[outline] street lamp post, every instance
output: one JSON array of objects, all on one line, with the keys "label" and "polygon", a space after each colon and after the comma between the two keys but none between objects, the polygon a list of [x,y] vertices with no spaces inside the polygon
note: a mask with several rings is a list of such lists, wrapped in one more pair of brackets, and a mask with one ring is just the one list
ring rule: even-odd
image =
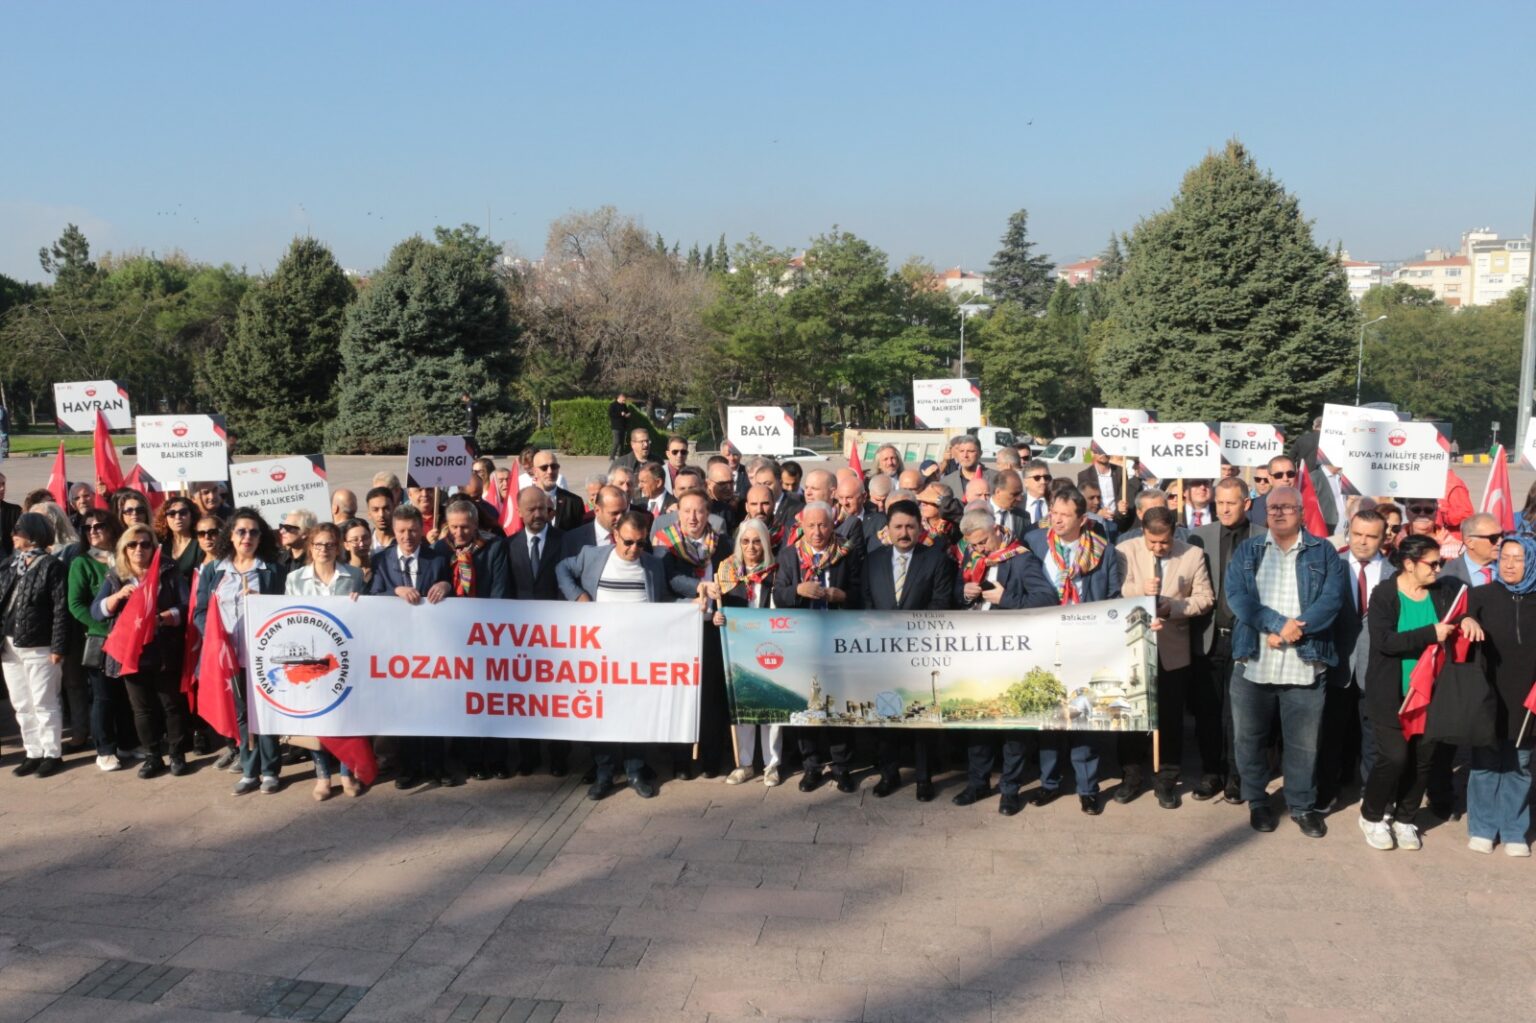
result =
[{"label": "street lamp post", "polygon": [[1364,323],[1360,326],[1357,356],[1357,372],[1355,405],[1360,406],[1363,369],[1363,342],[1366,328],[1388,318],[1385,313],[1372,320]]},{"label": "street lamp post", "polygon": [[965,357],[964,352],[966,319],[973,315],[987,311],[992,307],[982,303],[966,303],[958,306],[961,322],[959,360],[957,376],[961,378],[965,378]]}]

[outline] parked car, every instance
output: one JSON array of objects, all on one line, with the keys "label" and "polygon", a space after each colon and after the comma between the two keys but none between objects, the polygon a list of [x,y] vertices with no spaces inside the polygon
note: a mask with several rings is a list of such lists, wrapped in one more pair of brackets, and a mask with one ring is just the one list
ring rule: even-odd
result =
[{"label": "parked car", "polygon": [[826,453],[815,451],[806,447],[797,446],[792,449],[792,454],[786,457],[800,463],[809,462],[824,462],[828,460]]},{"label": "parked car", "polygon": [[1091,460],[1090,446],[1092,437],[1084,436],[1064,436],[1054,438],[1036,457],[1046,462],[1063,463],[1082,463]]}]

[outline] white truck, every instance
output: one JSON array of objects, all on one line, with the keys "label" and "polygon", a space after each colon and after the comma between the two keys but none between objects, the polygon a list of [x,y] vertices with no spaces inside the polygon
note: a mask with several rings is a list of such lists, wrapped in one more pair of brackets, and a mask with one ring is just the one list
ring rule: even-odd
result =
[{"label": "white truck", "polygon": [[885,444],[893,444],[902,454],[904,466],[915,468],[926,460],[941,461],[953,436],[969,433],[979,441],[982,459],[992,459],[1001,448],[1014,446],[1015,440],[1011,431],[1000,427],[984,426],[979,428],[965,429],[956,428],[932,431],[915,431],[860,429],[848,429],[843,444],[844,455],[857,450],[863,467],[873,472],[875,466],[875,452]]}]

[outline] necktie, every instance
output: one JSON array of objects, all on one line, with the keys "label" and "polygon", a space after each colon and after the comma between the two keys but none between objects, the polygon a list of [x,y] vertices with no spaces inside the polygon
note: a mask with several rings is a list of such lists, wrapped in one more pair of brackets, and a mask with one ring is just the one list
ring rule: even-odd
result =
[{"label": "necktie", "polygon": [[541,560],[540,550],[541,546],[541,538],[535,535],[530,538],[531,548],[531,556],[532,572],[535,578],[538,574]]},{"label": "necktie", "polygon": [[1362,619],[1366,614],[1368,609],[1368,586],[1366,568],[1366,562],[1358,561],[1358,580],[1357,611]]},{"label": "necktie", "polygon": [[1483,576],[1483,584],[1489,584],[1492,580],[1492,570],[1491,566],[1483,566],[1480,570]]},{"label": "necktie", "polygon": [[896,564],[894,586],[895,601],[899,604],[902,598],[906,578],[908,570],[908,556],[898,553],[895,558]]},{"label": "necktie", "polygon": [[1044,514],[1043,500],[1035,499],[1032,504],[1031,518],[1033,523],[1038,525],[1043,520]]},{"label": "necktie", "polygon": [[1195,508],[1193,514],[1193,525],[1196,527],[1203,525],[1203,514],[1200,508]]},{"label": "necktie", "polygon": [[415,583],[413,570],[414,556],[406,556],[401,558],[401,565],[402,575],[405,581],[405,585],[409,587],[414,587]]}]

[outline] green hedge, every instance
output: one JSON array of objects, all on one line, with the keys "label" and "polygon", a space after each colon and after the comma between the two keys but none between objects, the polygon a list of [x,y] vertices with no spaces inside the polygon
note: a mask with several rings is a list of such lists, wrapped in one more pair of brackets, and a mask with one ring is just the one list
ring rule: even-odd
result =
[{"label": "green hedge", "polygon": [[[610,399],[578,398],[551,402],[551,424],[555,448],[564,455],[608,455],[611,450],[612,435],[608,424],[607,411]],[[662,458],[663,442],[666,436],[642,410],[630,403],[630,428],[645,426],[652,435],[652,454],[659,462]]]}]

